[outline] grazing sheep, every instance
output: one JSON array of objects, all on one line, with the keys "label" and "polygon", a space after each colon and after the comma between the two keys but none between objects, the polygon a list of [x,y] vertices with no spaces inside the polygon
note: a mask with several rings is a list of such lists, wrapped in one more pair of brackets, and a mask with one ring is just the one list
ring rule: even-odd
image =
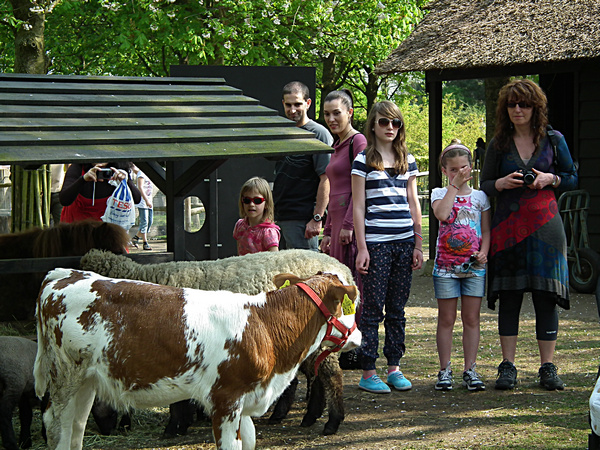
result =
[{"label": "grazing sheep", "polygon": [[[97,250],[91,250],[81,259],[81,268],[109,277],[141,280],[166,285],[206,290],[222,290],[253,295],[274,289],[273,279],[274,275],[284,272],[292,273],[300,277],[308,277],[320,271],[335,273],[342,276],[346,283],[354,285],[351,272],[347,267],[328,255],[306,250],[284,250],[277,252],[263,252],[226,258],[214,261],[186,261],[144,265],[136,263],[128,258]],[[342,371],[339,366],[337,354],[330,354],[320,365],[318,378],[314,381],[314,363],[316,356],[310,357],[300,366],[300,370],[306,375],[310,393],[307,410],[301,425],[310,427],[322,415],[327,397],[329,408],[329,418],[322,432],[326,435],[335,434],[344,418]],[[275,407],[269,422],[276,423],[285,418],[291,407],[296,386],[293,382]]]},{"label": "grazing sheep", "polygon": [[[32,340],[19,337],[7,336],[0,336],[0,431],[4,447],[9,450],[16,450],[20,447],[27,448],[32,447],[32,442],[30,429],[33,415],[32,406],[40,403],[35,395],[33,369],[38,345]],[[18,443],[15,435],[12,423],[13,413],[18,404],[21,428]]]},{"label": "grazing sheep", "polygon": [[210,418],[206,414],[201,406],[190,400],[184,400],[171,404],[169,408],[170,412],[169,421],[163,433],[163,437],[170,438],[186,434],[188,429],[194,423],[194,416],[197,412],[199,420],[203,419],[210,422]]},{"label": "grazing sheep", "polygon": [[116,430],[131,431],[131,410],[127,410],[122,416],[121,420],[117,427],[118,417],[118,412],[108,404],[100,400],[96,400],[93,405],[91,411],[92,415],[100,433],[101,434],[107,436],[111,435]]}]

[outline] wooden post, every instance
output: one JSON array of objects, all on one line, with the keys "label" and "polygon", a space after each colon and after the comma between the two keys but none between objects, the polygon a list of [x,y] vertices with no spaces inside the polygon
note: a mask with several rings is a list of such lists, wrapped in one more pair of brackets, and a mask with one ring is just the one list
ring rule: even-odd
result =
[{"label": "wooden post", "polygon": [[[430,163],[429,178],[429,193],[436,187],[441,187],[441,174],[438,168],[437,162],[443,146],[442,141],[442,81],[432,81],[427,79],[426,83],[427,91],[429,94],[429,159]],[[429,243],[436,243],[439,228],[439,224],[435,217],[429,203]],[[434,259],[436,250],[435,245],[429,245],[429,258]]]}]

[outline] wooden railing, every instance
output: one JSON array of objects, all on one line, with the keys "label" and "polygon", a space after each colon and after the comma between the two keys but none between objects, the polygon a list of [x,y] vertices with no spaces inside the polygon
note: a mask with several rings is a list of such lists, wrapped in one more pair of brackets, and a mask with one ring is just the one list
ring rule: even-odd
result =
[{"label": "wooden railing", "polygon": [[[81,256],[75,256],[71,257],[36,258],[14,259],[0,259],[0,274],[36,273],[37,272],[47,272],[59,267],[66,268],[79,268]],[[172,252],[153,252],[143,254],[139,253],[125,255],[129,258],[137,262],[147,264],[170,262],[174,260]]]}]

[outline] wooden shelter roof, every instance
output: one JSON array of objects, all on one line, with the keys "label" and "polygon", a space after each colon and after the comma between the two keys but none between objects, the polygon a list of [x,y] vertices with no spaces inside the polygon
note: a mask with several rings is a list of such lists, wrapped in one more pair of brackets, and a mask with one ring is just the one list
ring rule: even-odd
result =
[{"label": "wooden shelter roof", "polygon": [[376,73],[383,74],[416,71],[444,71],[456,69],[477,69],[518,66],[540,62],[552,63],[600,58],[600,6],[598,0],[435,0],[426,5],[429,12],[402,44],[377,66]]},{"label": "wooden shelter roof", "polygon": [[226,85],[224,78],[164,78],[108,77],[0,74],[0,163],[29,165],[43,163],[110,161],[158,161],[214,159],[220,160],[243,156],[274,156],[291,153],[331,152],[331,148],[314,137],[312,133],[299,128],[291,121],[278,115],[277,111],[261,106],[257,100],[243,95],[240,90]]}]

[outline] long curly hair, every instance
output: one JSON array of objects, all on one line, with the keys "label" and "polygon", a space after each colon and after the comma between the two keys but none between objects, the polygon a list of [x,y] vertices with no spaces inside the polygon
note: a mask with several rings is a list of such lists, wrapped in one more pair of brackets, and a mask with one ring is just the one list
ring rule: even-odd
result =
[{"label": "long curly hair", "polygon": [[368,116],[365,126],[365,135],[367,139],[367,146],[365,150],[366,158],[366,164],[378,170],[385,170],[383,160],[380,154],[375,147],[375,126],[379,126],[376,122],[377,112],[381,116],[390,119],[401,119],[402,125],[398,130],[396,137],[392,143],[392,148],[395,155],[395,163],[394,167],[397,173],[404,174],[408,169],[408,152],[406,142],[405,126],[403,117],[401,111],[393,102],[387,101],[382,101],[374,104]]},{"label": "long curly hair", "polygon": [[516,79],[503,86],[500,91],[497,104],[496,117],[496,124],[494,140],[496,149],[500,151],[508,151],[510,140],[514,133],[514,128],[507,111],[507,104],[510,102],[517,102],[522,101],[532,106],[531,126],[533,131],[533,144],[537,147],[541,139],[546,136],[546,128],[548,124],[547,97],[541,88],[534,82],[528,79]]}]

